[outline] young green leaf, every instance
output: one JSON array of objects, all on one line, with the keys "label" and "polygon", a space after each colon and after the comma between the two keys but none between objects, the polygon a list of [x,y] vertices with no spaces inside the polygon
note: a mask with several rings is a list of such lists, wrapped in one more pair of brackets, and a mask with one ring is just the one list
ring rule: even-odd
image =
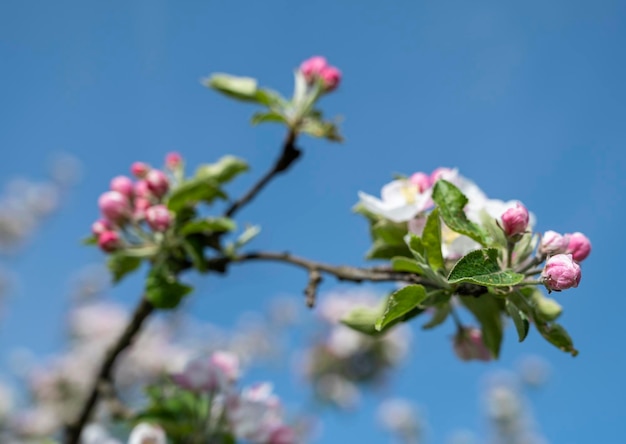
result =
[{"label": "young green leaf", "polygon": [[556,323],[538,323],[537,328],[543,337],[549,342],[561,350],[570,354],[574,357],[578,355],[578,349],[574,348],[572,339],[566,330],[560,325]]},{"label": "young green leaf", "polygon": [[386,308],[383,314],[378,319],[375,326],[376,330],[380,331],[393,322],[409,313],[420,305],[427,297],[426,291],[422,285],[410,285],[400,289],[395,292],[388,298]]},{"label": "young green leaf", "polygon": [[464,211],[464,209],[469,200],[455,185],[440,178],[435,185],[432,195],[433,199],[439,208],[442,217],[447,226],[452,230],[460,234],[468,236],[484,246],[485,243],[484,235],[479,227],[468,219]]},{"label": "young green leaf", "polygon": [[167,203],[168,208],[176,213],[187,206],[192,206],[199,202],[203,202],[210,203],[217,198],[226,198],[226,196],[216,183],[210,180],[194,178],[184,182],[172,192]]},{"label": "young green leaf", "polygon": [[181,283],[173,276],[169,275],[163,267],[154,267],[148,276],[146,282],[146,299],[152,303],[156,308],[167,309],[172,309],[178,306],[184,296],[190,293],[194,288]]},{"label": "young green leaf", "polygon": [[263,123],[287,123],[285,116],[278,112],[274,111],[264,111],[262,112],[258,112],[254,114],[251,119],[252,125],[257,125]]},{"label": "young green leaf", "polygon": [[112,275],[112,279],[113,283],[118,283],[127,275],[138,269],[141,264],[141,258],[136,256],[130,256],[125,254],[123,250],[110,255],[107,262],[108,267]]},{"label": "young green leaf", "polygon": [[201,165],[197,168],[195,177],[196,179],[213,181],[219,184],[223,184],[230,181],[240,174],[249,170],[248,164],[242,159],[229,155],[225,155],[216,162],[212,164],[207,164]]},{"label": "young green leaf", "polygon": [[499,301],[489,294],[484,294],[477,298],[471,297],[465,297],[459,298],[462,302],[473,314],[481,325],[482,334],[485,345],[490,351],[494,358],[498,359],[503,335],[503,328],[501,316],[501,307]]},{"label": "young green leaf", "polygon": [[506,309],[514,323],[518,334],[519,342],[523,342],[527,335],[529,331],[529,321],[524,312],[517,308],[514,303],[507,299],[506,304]]},{"label": "young green leaf", "polygon": [[259,103],[259,99],[257,96],[257,80],[249,77],[242,77],[219,73],[211,76],[203,81],[204,85],[228,96],[239,100]]},{"label": "young green leaf", "polygon": [[393,270],[403,272],[408,272],[422,275],[424,272],[423,268],[420,266],[416,260],[408,258],[402,256],[392,257],[391,263]]},{"label": "young green leaf", "polygon": [[380,335],[381,332],[375,329],[375,325],[377,320],[382,314],[385,307],[384,306],[376,307],[363,307],[360,306],[356,307],[340,320],[341,323],[355,330],[368,335],[375,336]]},{"label": "young green leaf", "polygon": [[232,219],[224,217],[210,218],[211,217],[200,220],[195,220],[188,223],[183,226],[180,231],[180,234],[184,236],[195,233],[218,232],[223,232],[234,231],[236,228],[236,224]]},{"label": "young green leaf", "polygon": [[422,326],[422,329],[431,329],[445,322],[451,311],[451,307],[449,303],[445,303],[437,307],[435,307],[435,311],[429,322],[428,322]]},{"label": "young green leaf", "polygon": [[435,208],[428,217],[421,238],[428,262],[433,270],[437,271],[443,269],[445,263],[442,255],[441,246],[441,223],[438,208]]},{"label": "young green leaf", "polygon": [[487,248],[470,252],[455,264],[448,277],[448,282],[452,284],[467,282],[479,285],[495,287],[502,286],[511,286],[519,284],[524,278],[524,275],[507,270],[502,270],[498,262],[498,250],[494,248]]}]

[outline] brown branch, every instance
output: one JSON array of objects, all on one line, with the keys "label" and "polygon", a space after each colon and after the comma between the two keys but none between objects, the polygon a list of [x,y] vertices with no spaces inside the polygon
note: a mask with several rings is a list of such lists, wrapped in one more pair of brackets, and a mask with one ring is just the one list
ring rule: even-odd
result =
[{"label": "brown branch", "polygon": [[237,256],[231,259],[223,258],[228,262],[239,263],[254,260],[262,260],[286,263],[305,269],[310,273],[314,271],[321,272],[334,276],[339,280],[360,283],[364,281],[377,282],[391,282],[420,283],[435,286],[423,278],[411,273],[394,271],[388,268],[378,267],[365,268],[342,265],[333,265],[315,261],[292,255],[287,252],[264,252],[253,252]]},{"label": "brown branch", "polygon": [[142,297],[133,314],[132,318],[121,336],[113,346],[108,351],[105,358],[100,367],[99,373],[93,383],[79,416],[76,421],[66,426],[64,440],[65,444],[78,444],[83,429],[89,420],[94,409],[101,394],[103,385],[112,385],[112,372],[116,361],[121,352],[131,345],[135,336],[141,328],[143,323],[154,310],[154,306],[148,301]]},{"label": "brown branch", "polygon": [[283,143],[281,154],[274,164],[272,168],[263,175],[252,187],[248,192],[230,206],[225,213],[225,217],[231,217],[239,210],[248,203],[277,175],[287,170],[301,155],[301,151],[295,146],[296,134],[290,129]]},{"label": "brown branch", "polygon": [[313,308],[316,301],[317,289],[323,279],[321,273],[316,269],[310,269],[309,272],[309,278],[308,283],[304,291],[306,298],[306,304],[309,308]]}]

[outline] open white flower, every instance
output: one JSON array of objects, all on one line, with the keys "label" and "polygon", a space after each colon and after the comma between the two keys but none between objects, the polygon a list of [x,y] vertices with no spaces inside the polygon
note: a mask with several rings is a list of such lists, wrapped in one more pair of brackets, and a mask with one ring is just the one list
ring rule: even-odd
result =
[{"label": "open white flower", "polygon": [[367,210],[384,217],[394,222],[407,222],[419,213],[429,208],[432,204],[430,188],[421,192],[418,187],[407,180],[401,180],[395,180],[382,187],[380,199],[363,192],[359,192],[360,201]]}]

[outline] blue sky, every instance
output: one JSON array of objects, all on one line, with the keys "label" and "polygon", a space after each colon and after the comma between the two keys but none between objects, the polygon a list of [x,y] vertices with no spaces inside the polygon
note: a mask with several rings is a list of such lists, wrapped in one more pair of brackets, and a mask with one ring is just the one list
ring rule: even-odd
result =
[{"label": "blue sky", "polygon": [[[125,172],[134,159],[159,164],[166,151],[180,150],[192,165],[230,153],[248,158],[254,170],[231,189],[236,195],[273,161],[282,133],[277,127],[252,128],[246,123],[252,108],[228,101],[200,86],[200,79],[214,71],[256,76],[262,83],[289,94],[294,66],[309,55],[322,54],[344,71],[344,84],[322,104],[328,114],[342,114],[346,143],[340,146],[303,138],[304,159],[240,215],[240,220],[262,224],[263,232],[254,247],[290,250],[309,257],[339,263],[361,263],[369,241],[365,224],[349,211],[359,190],[375,194],[394,172],[430,171],[438,166],[456,166],[494,198],[522,200],[538,217],[538,230],[582,231],[592,239],[594,250],[584,266],[581,287],[556,296],[565,308],[564,321],[581,352],[576,360],[547,345],[534,334],[520,345],[509,328],[501,362],[487,365],[456,362],[448,346],[452,325],[437,332],[417,332],[413,357],[392,390],[424,405],[431,425],[430,442],[440,444],[454,427],[481,428],[477,399],[481,375],[490,370],[511,367],[522,355],[537,354],[552,362],[553,377],[548,387],[535,396],[535,410],[547,438],[553,443],[619,443],[623,432],[626,360],[622,327],[626,304],[621,286],[626,155],[626,102],[624,46],[626,42],[626,4],[618,1],[442,1],[438,2],[345,0],[301,1],[116,1],[110,2],[9,0],[0,3],[0,182],[19,174],[41,177],[52,152],[67,151],[84,161],[85,175],[60,212],[42,229],[26,254],[10,264],[22,279],[13,297],[7,301],[0,336],[0,352],[22,344],[44,354],[59,346],[69,275],[84,264],[101,260],[101,254],[77,244],[97,214],[96,200],[112,176]],[[208,279],[192,304],[196,316],[228,325],[242,308],[259,309],[274,295],[289,293],[298,298],[305,279],[300,271],[278,266],[251,265],[234,269],[228,278]],[[350,418],[329,420],[326,442],[369,441],[371,410]],[[113,290],[112,297],[130,303],[138,296],[139,282],[131,282]],[[289,398],[289,386],[279,384]],[[327,278],[325,288],[335,285]]]}]

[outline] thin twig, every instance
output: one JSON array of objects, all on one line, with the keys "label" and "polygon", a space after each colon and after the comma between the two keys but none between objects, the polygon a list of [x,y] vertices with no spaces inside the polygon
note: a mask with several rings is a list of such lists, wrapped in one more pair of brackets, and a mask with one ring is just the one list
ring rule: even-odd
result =
[{"label": "thin twig", "polygon": [[304,292],[306,297],[306,305],[310,308],[314,307],[316,301],[317,289],[323,279],[321,273],[316,269],[310,269],[309,272],[309,280]]},{"label": "thin twig", "polygon": [[271,169],[254,184],[250,190],[230,206],[225,213],[225,217],[231,217],[240,209],[254,198],[275,176],[287,170],[301,155],[301,151],[295,147],[296,134],[290,130],[287,135],[283,144],[281,153]]},{"label": "thin twig", "polygon": [[105,358],[100,367],[99,373],[93,383],[79,416],[74,423],[69,424],[66,428],[64,442],[67,444],[75,444],[79,443],[81,434],[83,429],[89,420],[101,393],[101,388],[103,384],[113,384],[112,379],[112,372],[116,361],[121,352],[131,345],[135,336],[140,330],[144,321],[147,319],[154,310],[154,306],[143,297],[135,310],[129,323],[121,336],[117,341],[108,351]]}]

